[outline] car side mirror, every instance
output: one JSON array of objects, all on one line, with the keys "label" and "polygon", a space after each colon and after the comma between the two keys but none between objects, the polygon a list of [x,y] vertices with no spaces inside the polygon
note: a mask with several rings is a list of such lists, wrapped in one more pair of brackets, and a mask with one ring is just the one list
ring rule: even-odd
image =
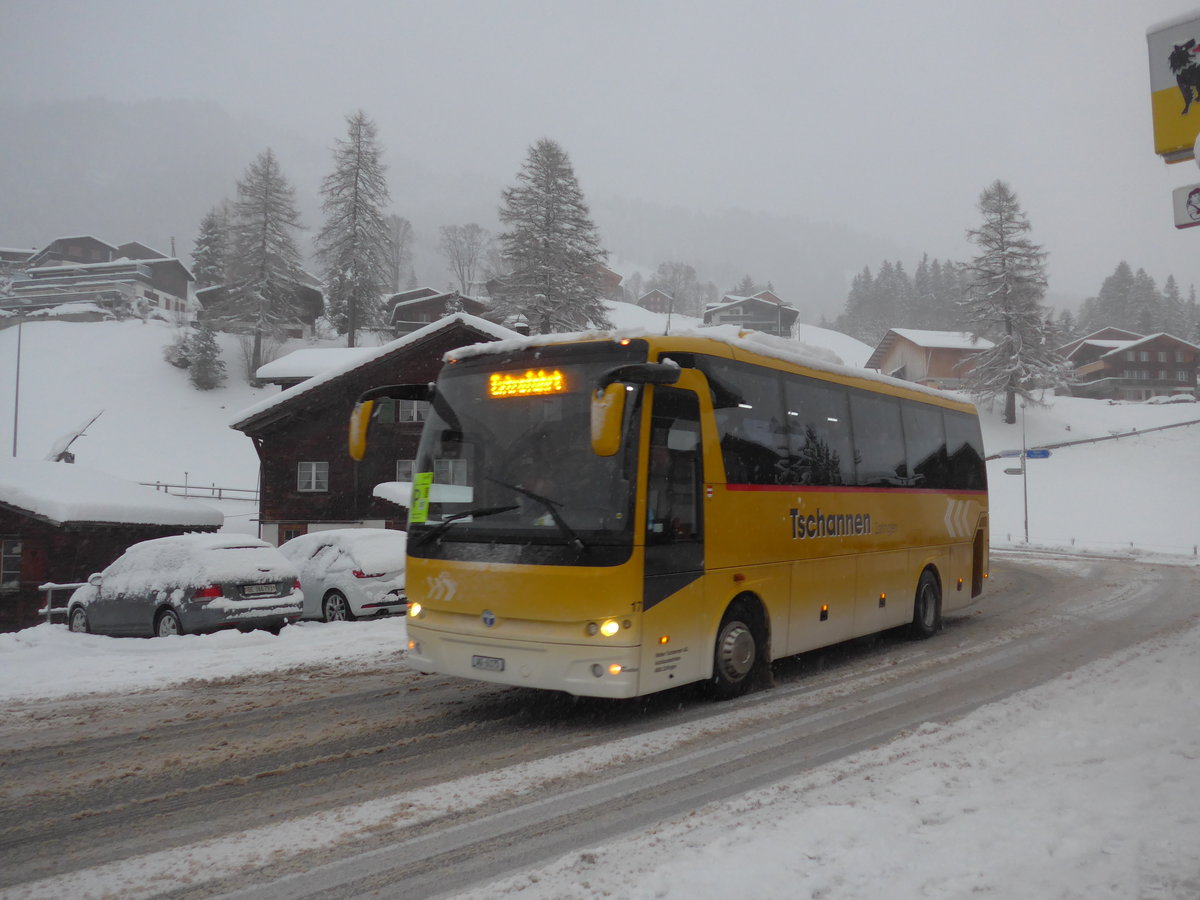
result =
[{"label": "car side mirror", "polygon": [[87,582],[88,584],[94,586],[99,587],[101,583],[101,573],[93,573],[88,577]]}]

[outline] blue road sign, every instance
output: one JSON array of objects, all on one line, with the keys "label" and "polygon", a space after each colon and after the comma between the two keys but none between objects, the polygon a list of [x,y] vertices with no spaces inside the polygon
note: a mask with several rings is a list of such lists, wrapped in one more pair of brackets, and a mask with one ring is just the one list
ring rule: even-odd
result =
[{"label": "blue road sign", "polygon": [[1044,459],[1051,456],[1051,451],[1048,449],[1029,449],[1025,455],[1027,459]]}]

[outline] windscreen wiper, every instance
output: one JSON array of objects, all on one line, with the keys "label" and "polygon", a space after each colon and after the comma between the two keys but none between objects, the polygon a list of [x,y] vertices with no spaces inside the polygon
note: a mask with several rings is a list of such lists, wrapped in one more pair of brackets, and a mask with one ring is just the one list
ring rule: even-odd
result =
[{"label": "windscreen wiper", "polygon": [[487,480],[528,497],[543,506],[559,530],[567,540],[568,544],[579,550],[584,550],[585,546],[577,533],[565,520],[557,508],[563,504],[553,500],[519,485],[513,484],[486,476]]},{"label": "windscreen wiper", "polygon": [[452,525],[465,518],[478,518],[502,513],[518,509],[518,505],[507,505],[503,506],[483,507],[456,513],[445,518],[426,534],[420,536],[415,542],[415,546],[421,546],[439,537]]}]

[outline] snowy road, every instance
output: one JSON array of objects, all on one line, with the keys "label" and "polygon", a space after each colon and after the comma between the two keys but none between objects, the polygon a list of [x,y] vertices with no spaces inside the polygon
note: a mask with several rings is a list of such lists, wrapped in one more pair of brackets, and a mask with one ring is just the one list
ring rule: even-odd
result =
[{"label": "snowy road", "polygon": [[782,662],[775,666],[776,688],[718,705],[687,689],[632,702],[585,701],[418,675],[402,665],[314,669],[123,695],[14,704],[0,726],[0,896],[245,897],[439,896],[461,892],[716,800],[741,794],[881,743],[923,722],[948,720],[1195,620],[1200,570],[1108,560],[1042,561],[1006,555],[994,558],[993,578],[981,603],[948,620],[942,635],[916,644],[891,634]]}]

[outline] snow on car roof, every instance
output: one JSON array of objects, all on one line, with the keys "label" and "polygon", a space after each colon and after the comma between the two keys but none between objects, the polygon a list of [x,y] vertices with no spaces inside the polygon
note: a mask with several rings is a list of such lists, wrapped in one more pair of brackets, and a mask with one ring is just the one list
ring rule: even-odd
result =
[{"label": "snow on car roof", "polygon": [[167,591],[180,587],[202,586],[210,583],[288,581],[296,577],[295,566],[267,542],[252,536],[224,533],[178,535],[144,541],[133,545],[103,573],[106,589],[139,592],[158,590]]},{"label": "snow on car roof", "polygon": [[404,569],[407,539],[407,533],[399,530],[372,528],[345,528],[316,531],[294,538],[282,545],[281,550],[290,558],[309,555],[319,546],[330,544],[346,551],[360,565],[375,572],[396,572]]},{"label": "snow on car roof", "polygon": [[0,502],[48,519],[57,524],[68,522],[97,522],[131,524],[149,524],[191,527],[220,527],[225,518],[220,511],[191,500],[178,497],[101,472],[77,465],[41,460],[0,458]]}]

